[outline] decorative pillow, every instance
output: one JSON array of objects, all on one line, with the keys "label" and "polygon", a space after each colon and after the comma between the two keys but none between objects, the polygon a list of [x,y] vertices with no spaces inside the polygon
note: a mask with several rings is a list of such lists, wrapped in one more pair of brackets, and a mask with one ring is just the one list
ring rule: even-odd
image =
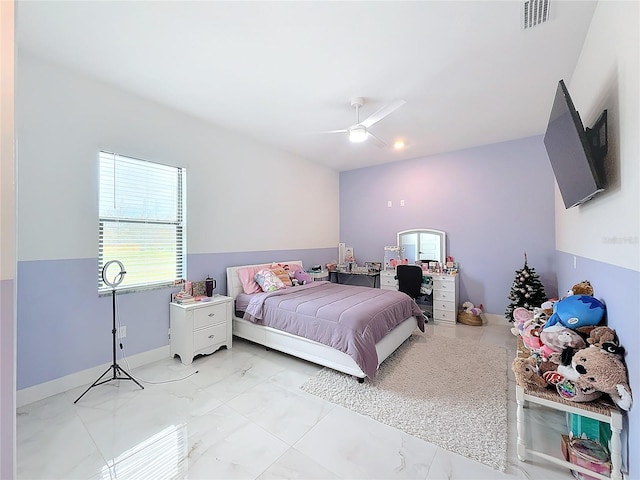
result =
[{"label": "decorative pillow", "polygon": [[270,292],[286,288],[284,284],[272,270],[266,268],[258,271],[255,275],[255,280],[264,292]]},{"label": "decorative pillow", "polygon": [[272,266],[271,271],[282,281],[286,288],[287,287],[291,287],[292,285],[290,274],[281,266]]},{"label": "decorative pillow", "polygon": [[237,270],[238,276],[242,285],[245,294],[251,294],[258,293],[262,291],[260,287],[256,282],[254,277],[257,272],[265,268],[269,268],[269,265],[258,265],[260,266],[247,267],[241,268]]}]

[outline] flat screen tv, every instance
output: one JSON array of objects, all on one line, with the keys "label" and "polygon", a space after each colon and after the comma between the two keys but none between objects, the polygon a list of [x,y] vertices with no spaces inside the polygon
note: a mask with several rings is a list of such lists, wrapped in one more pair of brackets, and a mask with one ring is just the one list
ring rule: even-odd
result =
[{"label": "flat screen tv", "polygon": [[564,81],[560,80],[557,89],[544,138],[544,143],[566,209],[582,204],[604,190],[605,186],[601,172],[602,163],[606,154],[606,109],[592,129],[585,130],[579,115],[574,106]]}]

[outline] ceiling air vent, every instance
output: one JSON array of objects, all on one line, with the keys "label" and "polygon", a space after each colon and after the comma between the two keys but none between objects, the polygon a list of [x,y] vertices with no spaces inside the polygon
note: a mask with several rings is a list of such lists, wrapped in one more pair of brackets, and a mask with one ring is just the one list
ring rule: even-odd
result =
[{"label": "ceiling air vent", "polygon": [[523,28],[526,29],[530,28],[545,22],[549,19],[550,4],[550,0],[526,0],[523,5]]}]

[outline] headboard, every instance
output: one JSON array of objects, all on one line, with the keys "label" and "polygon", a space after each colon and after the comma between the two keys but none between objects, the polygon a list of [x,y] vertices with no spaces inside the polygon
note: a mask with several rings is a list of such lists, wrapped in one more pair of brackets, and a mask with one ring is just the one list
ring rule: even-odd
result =
[{"label": "headboard", "polygon": [[285,265],[286,264],[290,265],[294,264],[303,266],[302,261],[298,260],[294,261],[282,261],[250,265],[246,265],[227,267],[227,296],[231,297],[235,300],[238,294],[243,292],[243,288],[237,273],[238,269],[248,267],[264,266],[266,268],[270,267],[273,263]]}]

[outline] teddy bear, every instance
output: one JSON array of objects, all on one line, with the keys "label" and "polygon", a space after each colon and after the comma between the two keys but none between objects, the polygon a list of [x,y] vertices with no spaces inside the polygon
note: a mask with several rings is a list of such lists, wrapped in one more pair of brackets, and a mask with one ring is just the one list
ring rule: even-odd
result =
[{"label": "teddy bear", "polygon": [[[558,372],[568,380],[580,385],[584,388],[591,388],[596,391],[609,395],[616,405],[620,408],[628,411],[632,405],[632,394],[628,383],[626,367],[618,356],[598,347],[588,347],[577,351],[573,354],[570,364],[563,364],[558,367]],[[587,401],[585,400],[572,400],[576,401]]]},{"label": "teddy bear", "polygon": [[576,284],[567,292],[567,296],[576,295],[586,295],[593,296],[595,291],[588,280],[583,281]]},{"label": "teddy bear", "polygon": [[[534,312],[530,311],[523,307],[516,307],[513,312],[514,322],[516,326],[511,331],[516,335],[521,335],[524,344],[526,348],[533,352],[538,351],[542,346],[542,342],[540,341],[539,334],[543,321],[535,316]],[[517,332],[513,331],[517,328]]]},{"label": "teddy bear", "polygon": [[547,382],[538,374],[536,360],[531,357],[521,358],[523,357],[516,357],[512,363],[512,371],[514,372],[516,383],[526,389],[530,389],[533,387],[544,388],[547,386]]},{"label": "teddy bear", "polygon": [[606,326],[597,326],[590,331],[587,339],[587,343],[592,346],[601,347],[606,343],[612,343],[619,346],[618,338],[616,332],[612,329]]},{"label": "teddy bear", "polygon": [[313,278],[308,273],[301,269],[294,272],[294,277],[296,281],[297,279],[298,284],[303,285],[313,282]]}]

